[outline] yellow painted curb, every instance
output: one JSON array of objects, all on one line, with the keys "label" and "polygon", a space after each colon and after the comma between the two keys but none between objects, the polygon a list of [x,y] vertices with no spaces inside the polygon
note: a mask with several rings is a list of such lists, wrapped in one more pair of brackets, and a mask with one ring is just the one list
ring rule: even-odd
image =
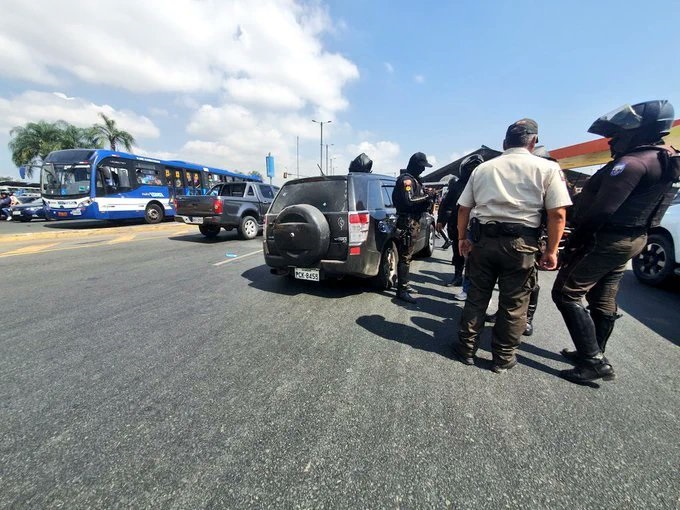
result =
[{"label": "yellow painted curb", "polygon": [[160,224],[152,225],[114,226],[103,228],[95,228],[64,230],[56,230],[52,232],[47,231],[11,234],[0,235],[0,242],[15,242],[74,237],[79,237],[99,235],[112,235],[117,236],[123,234],[139,233],[152,231],[173,230],[184,227],[188,230],[194,230],[198,231],[195,225],[189,225],[177,222],[167,222]]}]

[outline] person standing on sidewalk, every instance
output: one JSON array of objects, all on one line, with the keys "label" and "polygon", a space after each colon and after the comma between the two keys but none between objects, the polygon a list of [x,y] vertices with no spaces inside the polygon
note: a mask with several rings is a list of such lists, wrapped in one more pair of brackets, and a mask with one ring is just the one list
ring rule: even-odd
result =
[{"label": "person standing on sidewalk", "polygon": [[[531,154],[538,140],[538,126],[534,120],[524,118],[508,126],[503,146],[503,154],[480,165],[476,168],[459,200],[458,235],[461,254],[468,255],[470,286],[461,319],[457,342],[453,348],[453,355],[464,364],[472,365],[489,303],[496,281],[499,287],[499,310],[492,337],[493,371],[499,374],[513,368],[517,363],[515,353],[526,327],[526,316],[530,292],[534,287],[536,279],[535,256],[539,249],[539,229],[543,210],[547,211],[548,239],[545,251],[541,258],[541,267],[553,270],[557,265],[557,248],[564,229],[567,206],[571,204],[564,176],[558,164]],[[474,217],[470,221],[470,214],[474,207]],[[468,223],[472,240],[468,240]]]},{"label": "person standing on sidewalk", "polygon": [[[613,367],[604,355],[606,345],[618,317],[616,299],[619,286],[629,260],[643,250],[647,242],[647,231],[658,224],[676,194],[672,184],[680,179],[680,153],[671,147],[664,146],[662,138],[669,133],[674,119],[674,107],[666,100],[656,100],[622,107],[597,119],[587,131],[610,139],[609,143],[613,160],[599,170],[587,183],[581,193],[574,214],[575,229],[568,239],[561,267],[552,290],[553,300],[563,316],[576,350],[563,350],[562,355],[576,365],[573,369],[561,371],[560,376],[576,384],[590,384],[597,379],[610,380],[615,377]],[[583,297],[589,303],[588,311],[583,305]]]}]

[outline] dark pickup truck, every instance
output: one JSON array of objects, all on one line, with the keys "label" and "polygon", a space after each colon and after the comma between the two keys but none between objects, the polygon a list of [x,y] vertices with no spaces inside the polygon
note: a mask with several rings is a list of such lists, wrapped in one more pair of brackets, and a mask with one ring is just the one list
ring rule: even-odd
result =
[{"label": "dark pickup truck", "polygon": [[179,196],[175,198],[175,220],[182,223],[197,225],[201,233],[206,237],[213,238],[217,236],[222,228],[229,231],[237,227],[241,239],[254,239],[262,229],[265,215],[278,190],[278,187],[258,182],[230,182],[216,185],[204,196]]}]

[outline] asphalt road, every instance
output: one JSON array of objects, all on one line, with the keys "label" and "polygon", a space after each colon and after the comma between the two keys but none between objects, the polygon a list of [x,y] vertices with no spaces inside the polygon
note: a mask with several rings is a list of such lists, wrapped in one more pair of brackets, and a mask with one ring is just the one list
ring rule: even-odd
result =
[{"label": "asphalt road", "polygon": [[[245,242],[223,232],[217,242],[205,241],[193,228],[171,223],[158,228],[115,229],[20,240],[8,237],[9,226],[0,225],[0,271],[4,296],[0,335],[0,507],[7,508],[160,508],[677,508],[680,500],[679,392],[680,289],[648,289],[627,273],[619,300],[622,313],[607,350],[619,378],[596,389],[573,385],[555,376],[567,366],[557,353],[569,343],[565,326],[548,297],[553,274],[544,272],[535,334],[522,345],[520,364],[507,374],[494,375],[484,363],[471,368],[449,359],[448,347],[455,334],[460,308],[441,281],[452,272],[443,254],[414,264],[414,285],[421,290],[418,306],[401,307],[390,293],[376,293],[359,281],[313,283],[272,276],[262,262],[261,239]],[[480,355],[490,360],[488,329]]]}]

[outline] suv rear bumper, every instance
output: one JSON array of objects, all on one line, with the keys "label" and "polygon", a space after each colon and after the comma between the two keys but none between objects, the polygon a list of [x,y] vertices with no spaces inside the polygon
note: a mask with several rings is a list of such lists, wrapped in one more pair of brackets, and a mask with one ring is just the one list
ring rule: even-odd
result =
[{"label": "suv rear bumper", "polygon": [[[305,266],[305,268],[315,268],[320,269],[320,277],[344,275],[356,276],[364,278],[375,277],[378,273],[381,254],[376,252],[367,251],[363,246],[361,255],[354,255],[350,256],[345,260],[322,260],[311,266]],[[265,263],[270,267],[277,269],[282,269],[292,271],[296,267],[303,267],[289,264],[282,256],[275,255],[268,253],[265,241],[264,252]]]}]

